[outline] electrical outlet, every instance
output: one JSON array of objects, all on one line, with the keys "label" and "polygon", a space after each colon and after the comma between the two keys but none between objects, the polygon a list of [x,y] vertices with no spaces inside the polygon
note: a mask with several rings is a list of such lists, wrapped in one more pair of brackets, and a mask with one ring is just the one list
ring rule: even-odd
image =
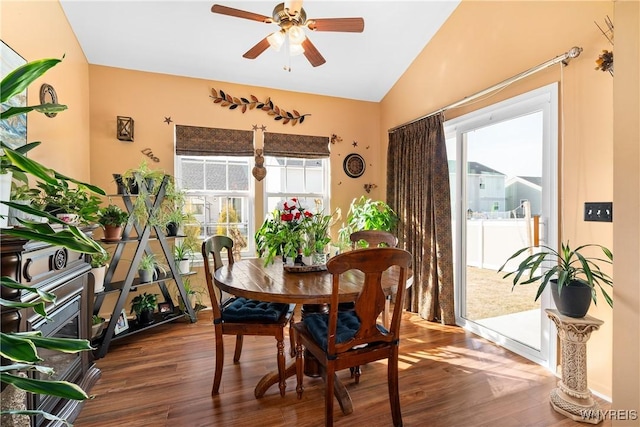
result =
[{"label": "electrical outlet", "polygon": [[585,202],[584,215],[584,221],[612,222],[612,202]]}]

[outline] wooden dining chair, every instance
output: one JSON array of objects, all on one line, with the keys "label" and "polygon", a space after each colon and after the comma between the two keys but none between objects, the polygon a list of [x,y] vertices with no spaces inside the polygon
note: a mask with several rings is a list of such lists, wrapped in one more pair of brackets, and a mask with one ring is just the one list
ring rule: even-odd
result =
[{"label": "wooden dining chair", "polygon": [[[389,398],[394,426],[402,426],[402,421],[398,385],[398,350],[403,301],[408,273],[412,260],[411,254],[405,250],[394,248],[372,248],[352,251],[340,254],[329,260],[326,265],[328,270],[332,275],[332,293],[328,313],[307,313],[301,322],[293,323],[296,346],[297,397],[301,399],[303,391],[303,347],[322,365],[325,384],[325,426],[333,426],[333,400],[335,376],[336,371],[387,358]],[[362,289],[356,300],[354,310],[338,311],[340,276],[349,270],[359,270],[364,276]],[[386,328],[377,323],[378,315],[382,312],[385,299],[381,281],[383,273],[394,265],[400,268],[397,276],[397,301],[392,315],[390,327]]]},{"label": "wooden dining chair", "polygon": [[[277,342],[277,360],[280,394],[284,396],[286,386],[284,340],[284,328],[292,323],[295,304],[272,303],[232,296],[225,293],[216,286],[213,277],[213,272],[223,266],[222,253],[226,249],[229,264],[233,264],[233,240],[226,236],[218,235],[207,238],[202,245],[202,250],[207,287],[212,304],[216,351],[215,360],[215,369],[212,395],[217,394],[219,390],[223,368],[224,354],[223,335],[236,335],[236,343],[234,357],[234,364],[240,360],[244,335],[273,336]],[[217,290],[221,292],[219,299]],[[213,271],[211,264],[213,258]]]},{"label": "wooden dining chair", "polygon": [[[398,240],[396,236],[389,232],[381,230],[362,230],[352,233],[350,236],[350,240],[352,245],[352,249],[357,249],[359,241],[365,241],[368,248],[378,247],[383,244],[389,247],[397,247]],[[385,307],[382,316],[383,325],[388,329],[390,314],[390,303],[393,295],[386,295]]]},{"label": "wooden dining chair", "polygon": [[398,243],[398,238],[389,232],[381,230],[360,230],[350,234],[351,248],[356,249],[360,241],[365,241],[368,247],[379,247],[382,243],[389,247],[396,247]]}]

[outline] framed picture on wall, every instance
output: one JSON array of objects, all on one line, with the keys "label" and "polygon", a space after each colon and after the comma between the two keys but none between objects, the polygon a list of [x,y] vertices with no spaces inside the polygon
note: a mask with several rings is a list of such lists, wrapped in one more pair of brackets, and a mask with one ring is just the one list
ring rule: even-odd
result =
[{"label": "framed picture on wall", "polygon": [[[12,148],[16,148],[27,144],[27,114],[23,113],[9,118],[0,122],[0,139]],[[0,51],[1,65],[1,77],[3,79],[13,70],[22,65],[26,64],[26,60],[23,58],[3,41],[1,41]],[[27,106],[27,92],[25,88],[23,92],[13,97],[6,102],[2,103],[1,110],[4,111],[13,106]]]}]

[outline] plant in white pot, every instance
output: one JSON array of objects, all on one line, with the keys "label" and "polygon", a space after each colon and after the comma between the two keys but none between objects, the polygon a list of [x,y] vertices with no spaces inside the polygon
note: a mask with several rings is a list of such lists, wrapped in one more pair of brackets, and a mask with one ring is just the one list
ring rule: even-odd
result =
[{"label": "plant in white pot", "polygon": [[92,268],[90,271],[94,278],[94,292],[102,292],[104,289],[104,280],[107,263],[110,259],[110,255],[107,251],[102,252],[104,253],[92,254],[90,263]]},{"label": "plant in white pot", "polygon": [[[585,244],[572,249],[568,243],[561,243],[560,252],[548,246],[540,245],[540,250],[521,261],[516,269],[504,275],[504,279],[513,275],[513,289],[517,284],[524,285],[540,282],[535,301],[539,298],[549,282],[551,282],[552,295],[559,312],[567,316],[579,318],[585,316],[592,300],[597,305],[597,296],[596,287],[598,287],[609,306],[613,307],[613,301],[603,285],[613,287],[613,279],[600,268],[599,264],[612,264],[613,260],[612,252],[606,247],[596,244]],[[599,248],[606,258],[593,257],[585,255],[580,252],[590,247]],[[502,272],[510,261],[518,258],[526,251],[531,250],[528,246],[515,252],[500,268],[497,272]],[[548,269],[544,269],[543,263],[550,260],[552,264]]]},{"label": "plant in white pot", "polygon": [[174,259],[180,273],[184,274],[190,272],[190,265],[192,258],[193,260],[194,251],[192,247],[186,239],[176,243],[173,249],[174,255]]}]

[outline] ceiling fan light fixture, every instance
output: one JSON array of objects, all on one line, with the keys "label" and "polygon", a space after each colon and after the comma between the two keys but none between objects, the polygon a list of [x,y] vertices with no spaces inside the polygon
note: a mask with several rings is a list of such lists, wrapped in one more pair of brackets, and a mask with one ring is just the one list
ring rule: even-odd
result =
[{"label": "ceiling fan light fixture", "polygon": [[289,50],[290,57],[291,56],[296,56],[304,53],[305,50],[301,44],[296,44],[290,43]]},{"label": "ceiling fan light fixture", "polygon": [[296,44],[299,45],[305,40],[306,36],[304,31],[302,27],[298,26],[293,26],[288,29],[289,40],[292,45]]},{"label": "ceiling fan light fixture", "polygon": [[274,50],[279,51],[284,42],[285,38],[285,34],[284,30],[280,30],[271,34],[267,37],[267,40],[269,44]]}]

